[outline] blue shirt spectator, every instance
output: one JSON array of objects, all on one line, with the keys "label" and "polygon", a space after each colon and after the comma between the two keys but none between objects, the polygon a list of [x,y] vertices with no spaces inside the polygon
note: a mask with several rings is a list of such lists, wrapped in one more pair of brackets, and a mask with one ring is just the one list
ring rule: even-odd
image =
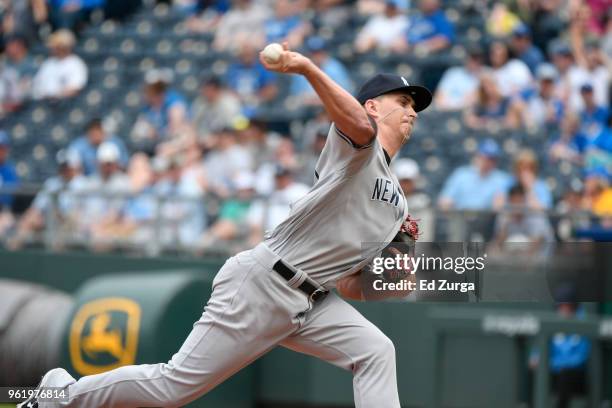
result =
[{"label": "blue shirt spectator", "polygon": [[157,107],[148,104],[143,110],[145,116],[151,124],[153,124],[160,134],[164,134],[168,129],[170,122],[169,112],[172,108],[181,105],[186,111],[188,103],[185,98],[177,91],[170,89],[165,92],[161,105]]},{"label": "blue shirt spectator", "polygon": [[299,16],[288,16],[284,18],[275,17],[266,21],[264,26],[266,37],[267,43],[275,42],[279,43],[286,39],[291,32],[301,26],[302,22]]},{"label": "blue shirt spectator", "polygon": [[229,88],[237,94],[243,103],[243,113],[248,117],[253,115],[258,106],[271,100],[276,96],[278,89],[275,82],[277,78],[275,74],[265,69],[263,65],[259,62],[257,50],[251,43],[243,43],[239,51],[238,60],[229,66],[226,74],[225,81]]},{"label": "blue shirt spectator", "polygon": [[428,15],[422,15],[414,17],[411,22],[407,31],[407,38],[409,43],[414,45],[433,38],[437,36],[445,36],[451,44],[454,40],[455,35],[453,26],[447,19],[443,11],[442,10],[438,10],[433,13]]},{"label": "blue shirt spectator", "polygon": [[510,46],[517,58],[524,62],[532,73],[535,74],[539,65],[545,61],[543,54],[532,42],[530,29],[524,24],[518,24],[513,31]]},{"label": "blue shirt spectator", "polygon": [[565,369],[579,368],[585,365],[589,357],[591,346],[590,341],[585,337],[575,334],[571,334],[557,333],[551,341],[551,348],[550,353],[551,357],[550,364],[552,372],[558,372]]},{"label": "blue shirt spectator", "polygon": [[[310,37],[306,42],[306,47],[313,62],[337,83],[349,92],[352,92],[353,86],[349,73],[342,63],[329,55],[325,48],[325,41],[319,37]],[[314,99],[319,100],[309,82],[302,75],[292,76],[290,91],[291,96],[300,97],[305,104],[310,104],[315,103]]]},{"label": "blue shirt spectator", "polygon": [[597,105],[594,95],[594,91],[593,87],[589,82],[581,87],[581,95],[584,102],[584,107],[580,114],[580,132],[586,136],[592,142],[600,133],[605,126],[609,115],[609,109],[604,106]]},{"label": "blue shirt spectator", "polygon": [[129,158],[129,154],[126,146],[122,139],[115,136],[111,136],[107,135],[103,128],[101,121],[98,119],[93,119],[87,127],[87,134],[80,137],[75,140],[69,145],[68,150],[77,153],[81,163],[84,175],[88,176],[92,174],[97,173],[98,169],[97,150],[101,143],[106,142],[110,142],[118,147],[120,154],[119,163],[122,168],[126,168]]},{"label": "blue shirt spectator", "polygon": [[495,196],[503,193],[509,184],[510,175],[496,168],[500,150],[496,142],[488,138],[480,145],[479,152],[472,165],[460,167],[454,171],[446,182],[440,194],[440,205],[442,209],[477,210],[492,209]]},{"label": "blue shirt spectator", "polygon": [[[15,187],[19,184],[19,179],[17,175],[15,167],[8,159],[8,155],[10,147],[10,143],[8,135],[4,131],[0,131],[0,188],[5,189]],[[0,193],[0,209],[5,208],[10,208],[13,201],[13,196],[5,193]]]}]

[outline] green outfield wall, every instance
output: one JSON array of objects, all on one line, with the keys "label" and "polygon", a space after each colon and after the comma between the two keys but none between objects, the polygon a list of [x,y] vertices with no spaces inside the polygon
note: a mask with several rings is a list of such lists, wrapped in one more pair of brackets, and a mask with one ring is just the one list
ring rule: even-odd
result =
[{"label": "green outfield wall", "polygon": [[[66,339],[60,352],[67,368],[77,375],[92,369],[85,354],[80,359],[71,354],[70,333],[81,330],[84,338],[91,337],[94,331],[88,312],[100,317],[100,306],[114,319],[130,324],[130,310],[138,309],[140,340],[133,357],[135,363],[152,363],[168,360],[191,329],[192,322],[198,319],[210,294],[212,278],[225,259],[136,258],[125,256],[82,253],[53,254],[41,251],[0,252],[0,277],[27,281],[45,285],[74,294],[75,308],[65,324]],[[397,351],[398,380],[402,405],[406,407],[432,407],[436,405],[447,407],[514,407],[526,397],[526,357],[529,341],[516,336],[482,333],[468,328],[454,331],[452,335],[442,336],[435,330],[431,314],[434,308],[483,310],[479,304],[464,304],[458,305],[427,303],[372,302],[354,305],[393,340]],[[318,360],[278,348],[247,368],[190,407],[241,408],[276,406],[352,406],[352,377],[349,373]],[[487,304],[486,308],[495,311],[510,310],[520,314],[551,309],[545,305],[517,303],[513,304]],[[612,387],[610,347],[603,346],[603,392],[604,397],[612,398]],[[612,315],[612,306],[605,309]],[[108,299],[120,300],[112,304]]]}]

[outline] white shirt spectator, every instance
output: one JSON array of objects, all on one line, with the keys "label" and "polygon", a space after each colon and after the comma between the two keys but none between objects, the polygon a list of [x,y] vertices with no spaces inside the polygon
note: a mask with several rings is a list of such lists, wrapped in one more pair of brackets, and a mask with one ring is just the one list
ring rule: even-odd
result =
[{"label": "white shirt spectator", "polygon": [[51,57],[44,61],[34,79],[33,90],[34,99],[53,98],[63,98],[65,92],[71,90],[80,90],[86,85],[88,73],[86,64],[75,53],[61,59],[55,57]]},{"label": "white shirt spectator", "polygon": [[374,40],[378,48],[389,49],[398,38],[404,35],[405,30],[408,26],[408,19],[406,15],[400,14],[390,18],[382,14],[371,17],[359,33],[357,40],[357,44],[367,38],[370,38]]},{"label": "white shirt spectator", "polygon": [[83,209],[79,218],[89,226],[104,219],[111,214],[119,212],[125,204],[128,198],[126,194],[130,193],[131,189],[130,181],[125,173],[117,172],[105,180],[97,174],[87,178],[86,186],[83,190],[88,192],[87,196],[83,198]]},{"label": "white shirt spectator", "polygon": [[532,86],[533,79],[530,71],[527,65],[523,62],[517,59],[512,59],[498,69],[492,69],[500,92],[504,96],[513,96],[526,89]]},{"label": "white shirt spectator", "polygon": [[270,196],[267,202],[263,200],[258,200],[251,205],[247,214],[247,221],[250,226],[261,226],[265,231],[269,231],[273,229],[286,219],[292,209],[290,205],[308,193],[309,187],[302,183],[294,182],[282,190],[275,190]]},{"label": "white shirt spectator", "polygon": [[580,111],[584,109],[584,102],[581,96],[580,89],[583,85],[588,84],[592,85],[594,94],[595,103],[599,106],[608,106],[608,97],[610,78],[610,73],[605,66],[598,66],[595,70],[590,72],[584,68],[577,66],[572,66],[568,71],[564,79],[566,80],[569,88],[569,105],[571,110],[576,111]]},{"label": "white shirt spectator", "polygon": [[209,153],[204,162],[206,172],[213,188],[227,189],[231,189],[232,185],[232,180],[236,175],[242,171],[251,171],[253,164],[253,159],[248,149],[240,145],[234,145],[224,150],[220,150]]},{"label": "white shirt spectator", "polygon": [[479,77],[462,66],[450,67],[444,74],[437,88],[437,92],[441,92],[444,96],[443,106],[437,107],[446,110],[462,110],[468,105],[475,96],[479,83]]}]

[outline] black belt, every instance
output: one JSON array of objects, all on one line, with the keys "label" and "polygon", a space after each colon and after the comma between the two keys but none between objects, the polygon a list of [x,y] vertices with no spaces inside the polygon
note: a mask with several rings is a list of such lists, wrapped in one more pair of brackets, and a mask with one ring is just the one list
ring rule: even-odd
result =
[{"label": "black belt", "polygon": [[[321,288],[314,284],[307,277],[300,286],[296,287],[306,294],[313,303],[324,299],[328,295],[329,291],[325,289]],[[278,260],[273,266],[273,270],[275,271],[288,281],[295,277],[296,273],[285,264],[282,260]]]}]

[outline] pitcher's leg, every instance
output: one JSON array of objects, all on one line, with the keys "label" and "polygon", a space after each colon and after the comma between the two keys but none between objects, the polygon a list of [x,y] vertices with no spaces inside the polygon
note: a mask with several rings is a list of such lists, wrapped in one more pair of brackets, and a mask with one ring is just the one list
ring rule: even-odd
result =
[{"label": "pitcher's leg", "polygon": [[[280,300],[263,293],[268,287],[261,282],[263,271],[253,263],[232,261],[224,266],[215,280],[213,293],[202,316],[180,349],[167,364],[128,366],[97,375],[84,377],[68,387],[69,402],[58,404],[41,403],[39,407],[102,407],[106,408],[149,407],[179,407],[199,397],[273,347],[297,327],[292,317],[274,303]],[[258,310],[253,310],[253,304],[257,304]]]},{"label": "pitcher's leg", "polygon": [[317,305],[308,313],[304,326],[280,344],[290,349],[322,359],[342,368],[352,371],[355,404],[356,408],[400,408],[397,386],[395,352],[392,341],[350,305],[332,292],[324,301]]}]

